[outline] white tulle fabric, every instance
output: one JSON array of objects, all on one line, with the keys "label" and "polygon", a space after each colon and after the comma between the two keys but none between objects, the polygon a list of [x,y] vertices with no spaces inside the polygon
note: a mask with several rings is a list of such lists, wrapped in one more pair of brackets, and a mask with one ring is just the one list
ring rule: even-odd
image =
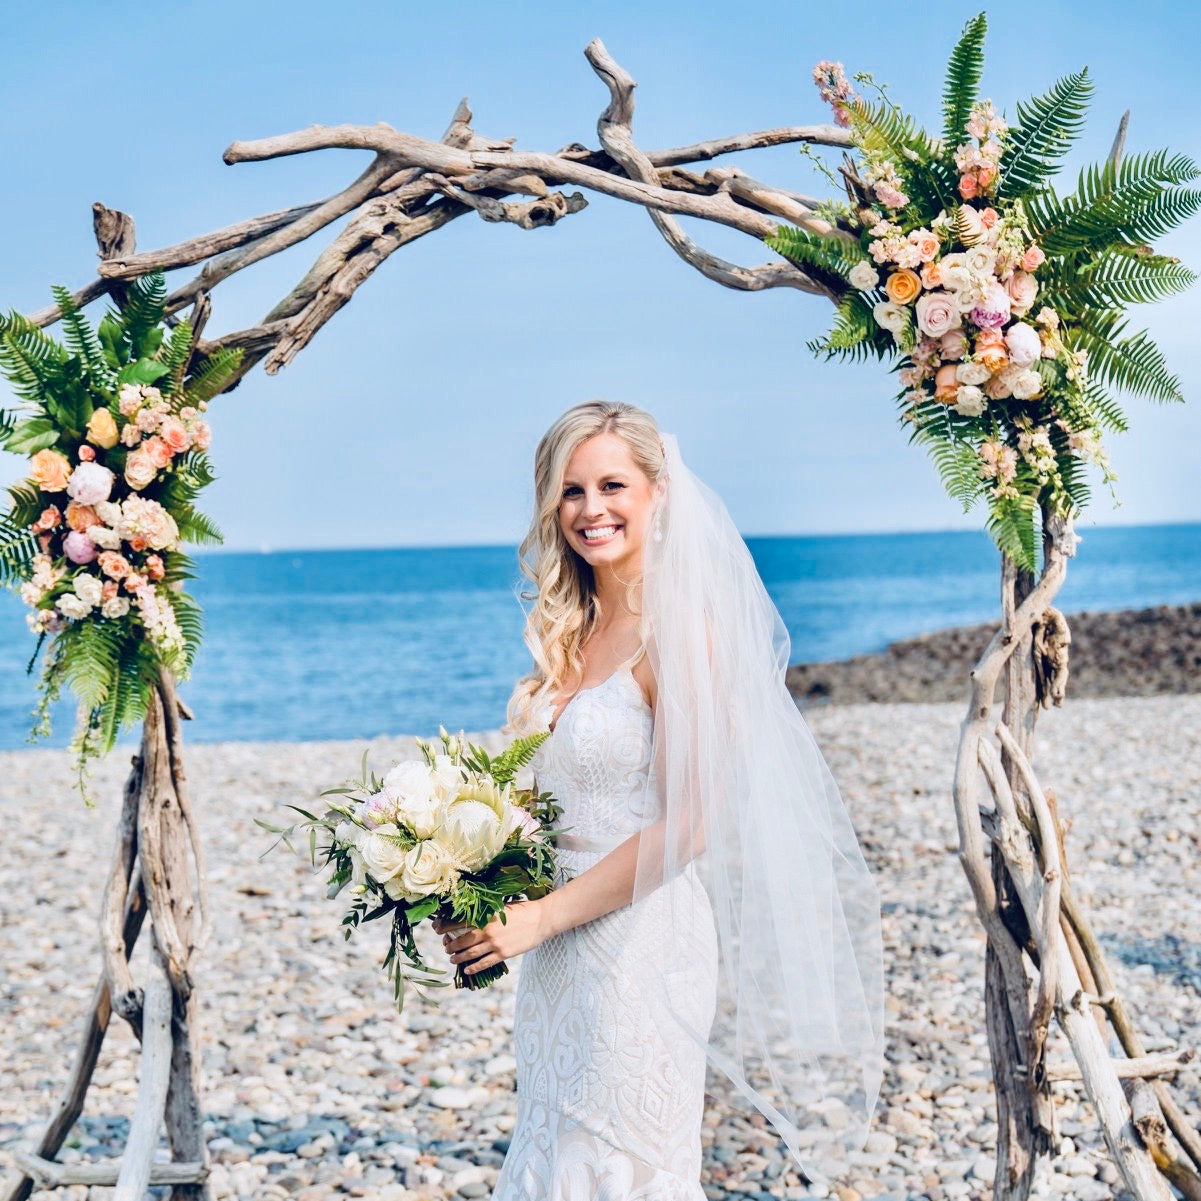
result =
[{"label": "white tulle fabric", "polygon": [[[523,957],[517,988],[515,1023],[518,1113],[505,1161],[493,1194],[494,1201],[702,1201],[700,1136],[706,1067],[705,1049],[689,1032],[707,1030],[714,1013],[717,972],[716,935],[708,899],[694,868],[688,867],[645,898],[548,940]],[[565,808],[562,820],[574,843],[595,849],[561,851],[559,883],[592,867],[608,850],[643,829],[660,814],[661,804],[649,779],[654,721],[634,678],[625,667],[600,684],[575,694],[533,763],[539,789],[551,791]],[[672,927],[682,913],[689,915],[684,938]]]},{"label": "white tulle fabric", "polygon": [[[665,435],[665,487],[644,552],[643,603],[644,638],[657,689],[645,810],[659,810],[640,838],[635,898],[662,896],[673,940],[684,946],[702,945],[712,912],[718,939],[718,1007],[713,1026],[674,1006],[669,972],[650,973],[640,982],[644,1003],[670,1015],[672,1046],[689,1039],[769,1119],[801,1166],[818,1180],[837,1170],[846,1151],[864,1145],[883,1072],[883,963],[878,894],[836,784],[783,680],[790,649],[786,630],[722,501],[683,464],[675,438]],[[663,886],[695,874],[702,882],[711,906],[697,905],[690,892]]]}]

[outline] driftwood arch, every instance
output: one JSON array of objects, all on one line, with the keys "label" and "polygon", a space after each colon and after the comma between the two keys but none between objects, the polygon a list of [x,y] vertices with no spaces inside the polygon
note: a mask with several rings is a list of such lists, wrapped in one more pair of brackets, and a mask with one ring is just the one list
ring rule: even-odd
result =
[{"label": "driftwood arch", "polygon": [[[584,53],[610,95],[598,123],[599,149],[574,143],[552,153],[529,152],[476,133],[465,100],[437,143],[386,126],[321,126],[226,148],[229,165],[336,147],[372,151],[371,164],[345,190],[322,200],[267,214],[155,251],[137,253],[133,219],[96,203],[93,220],[101,261],[96,278],[74,295],[80,307],[107,294],[120,306],[126,281],[149,272],[201,265],[196,275],[169,295],[168,315],[191,307],[195,356],[204,359],[223,347],[242,347],[246,354],[230,389],[259,362],[269,374],[287,365],[391,254],[466,214],[531,229],[551,225],[586,208],[585,189],[644,207],[674,253],[711,280],[744,292],[783,287],[837,301],[845,283],[782,260],[742,266],[708,252],[685,233],[676,217],[696,217],[738,230],[759,243],[783,224],[828,233],[818,199],[762,182],[733,166],[702,166],[732,153],[794,142],[849,148],[849,133],[829,123],[769,129],[663,150],[643,151],[632,138],[634,81],[595,40]],[[997,1201],[1028,1196],[1037,1159],[1054,1146],[1053,1080],[1081,1078],[1124,1184],[1141,1201],[1169,1198],[1168,1180],[1188,1198],[1201,1198],[1201,1139],[1166,1082],[1193,1051],[1148,1056],[1071,884],[1053,793],[1039,782],[1030,765],[1038,710],[1065,698],[1070,631],[1053,604],[1078,541],[1069,523],[1044,511],[1044,564],[1037,578],[1001,557],[1002,623],[974,670],[953,777],[960,855],[987,938],[986,1015],[998,1106]],[[176,1201],[209,1196],[197,1061],[188,1024],[196,1001],[190,972],[207,932],[203,854],[191,822],[179,719],[187,714],[165,674],[158,682],[126,789],[118,846],[102,911],[104,966],[65,1094],[35,1153],[18,1158],[24,1174],[7,1194],[7,1201],[24,1201],[36,1185],[115,1184],[120,1201],[139,1200],[149,1183],[171,1184]],[[54,1158],[79,1113],[111,1013],[127,1020],[143,1043],[138,1109],[121,1168],[62,1166]],[[299,281],[256,325],[207,341],[202,338],[214,287],[231,275],[307,239],[349,213],[352,217]],[[154,940],[151,975],[143,989],[130,976],[127,959],[148,913]],[[1052,1018],[1065,1030],[1076,1065],[1047,1065],[1044,1046]],[[175,1163],[152,1163],[164,1117]],[[42,327],[60,319],[58,307],[30,315]],[[848,160],[842,171],[853,196],[860,185]],[[1120,159],[1126,131],[1124,118],[1111,155]],[[1004,702],[1001,722],[994,721],[994,702]]]}]

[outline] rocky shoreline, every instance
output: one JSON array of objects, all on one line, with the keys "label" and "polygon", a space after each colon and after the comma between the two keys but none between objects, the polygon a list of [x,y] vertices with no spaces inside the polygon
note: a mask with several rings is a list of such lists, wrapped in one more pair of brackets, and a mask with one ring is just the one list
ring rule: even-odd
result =
[{"label": "rocky shoreline", "polygon": [[[1159,606],[1138,610],[1083,612],[1066,615],[1071,633],[1069,698],[1133,697],[1201,692],[1201,603],[1179,606]],[[997,629],[995,624],[953,628],[891,644],[882,652],[831,662],[792,665],[786,679],[793,695],[805,710],[826,704],[921,702],[966,702],[968,673]]]},{"label": "rocky shoreline", "polygon": [[[286,804],[312,805],[320,789],[355,771],[364,748],[378,764],[413,753],[408,739],[361,742],[203,744],[188,750],[188,768],[207,852],[215,932],[198,968],[206,1124],[215,1201],[452,1201],[489,1196],[514,1120],[512,1022],[515,972],[484,993],[450,992],[435,1003],[414,997],[398,1016],[380,967],[387,931],[370,928],[343,942],[338,909],[305,861],[281,848],[263,856],[272,839],[253,820],[287,821]],[[982,1002],[983,940],[960,864],[949,786],[961,715],[960,704],[832,705],[807,717],[845,799],[881,894],[885,954],[887,1069],[875,1126],[867,1146],[833,1188],[805,1186],[771,1130],[711,1076],[704,1128],[703,1188],[713,1201],[827,1198],[843,1201],[952,1201],[990,1196],[996,1129]],[[1201,695],[1114,700],[1073,699],[1041,716],[1034,764],[1059,797],[1073,879],[1149,1051],[1201,1044],[1201,757]],[[97,919],[128,757],[114,753],[95,773],[96,809],[87,811],[74,793],[64,750],[0,752],[0,884],[0,1178],[12,1169],[11,1153],[36,1141],[56,1104],[99,967]],[[1078,1081],[1054,1085],[1058,1155],[1041,1169],[1035,1197],[1101,1201],[1124,1196]],[[138,1046],[125,1023],[113,1021],[83,1117],[70,1134],[61,1158],[92,1163],[119,1157],[136,1095]],[[1187,1114],[1201,1111],[1201,1076],[1190,1070],[1179,1075],[1176,1096]],[[35,1192],[35,1201],[108,1201],[110,1188]],[[1053,1065],[1072,1061],[1058,1031],[1048,1047]],[[143,974],[144,945],[134,958],[135,975]]]}]

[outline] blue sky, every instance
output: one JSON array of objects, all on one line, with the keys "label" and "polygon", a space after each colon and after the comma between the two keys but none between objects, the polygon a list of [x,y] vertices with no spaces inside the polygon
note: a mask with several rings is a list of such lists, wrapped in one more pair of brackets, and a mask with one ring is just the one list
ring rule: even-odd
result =
[{"label": "blue sky", "polygon": [[[257,371],[212,409],[219,479],[205,500],[232,548],[514,542],[523,531],[530,501],[530,459],[537,437],[563,408],[592,396],[628,400],[652,409],[748,533],[965,528],[980,523],[945,497],[932,466],[897,425],[884,368],[815,363],[804,344],[827,326],[829,302],[790,292],[735,294],[703,279],[670,253],[641,210],[596,196],[584,212],[532,233],[467,217],[394,255],[292,365],[273,378]],[[6,245],[0,306],[30,311],[48,303],[51,283],[84,284],[96,260],[89,205],[96,199],[134,215],[143,251],[339,190],[367,164],[368,155],[338,150],[228,168],[220,159],[227,144],[321,124],[386,122],[399,129],[437,138],[462,95],[470,98],[479,132],[548,151],[574,140],[596,145],[595,121],[607,98],[581,51],[597,35],[639,82],[635,134],[644,148],[666,147],[731,132],[827,119],[809,72],[825,56],[888,81],[895,97],[933,125],[946,54],[975,5],[927,3],[918,18],[878,6],[841,21],[834,6],[596,3],[432,6],[211,1],[138,4],[26,3],[9,10],[0,56],[6,186],[0,193]],[[1201,158],[1194,55],[1201,23],[1193,4],[1144,1],[1134,22],[1125,4],[1016,1],[991,8],[985,91],[1004,109],[1086,62],[1098,83],[1091,121],[1073,166],[1105,155],[1123,108],[1133,108],[1129,150],[1169,147]],[[1139,313],[1186,384],[1186,407],[1129,402],[1132,432],[1110,442],[1123,506],[1099,491],[1085,524],[1201,520],[1195,463],[1201,451],[1201,410],[1193,328],[1201,291]],[[221,284],[208,334],[254,324],[300,277],[340,225]],[[791,147],[727,158],[755,176],[812,193],[826,187]],[[701,226],[690,231],[715,251],[750,263],[771,257],[747,238]],[[1196,220],[1161,246],[1201,268],[1201,224]],[[20,461],[0,455],[0,483],[22,474]]]}]

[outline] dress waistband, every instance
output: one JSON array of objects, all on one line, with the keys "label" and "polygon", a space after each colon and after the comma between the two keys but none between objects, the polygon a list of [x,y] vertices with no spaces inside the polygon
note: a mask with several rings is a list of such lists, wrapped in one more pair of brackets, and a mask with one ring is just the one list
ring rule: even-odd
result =
[{"label": "dress waistband", "polygon": [[627,840],[633,834],[601,834],[586,836],[564,832],[556,836],[556,847],[560,849],[579,852],[608,853]]}]

